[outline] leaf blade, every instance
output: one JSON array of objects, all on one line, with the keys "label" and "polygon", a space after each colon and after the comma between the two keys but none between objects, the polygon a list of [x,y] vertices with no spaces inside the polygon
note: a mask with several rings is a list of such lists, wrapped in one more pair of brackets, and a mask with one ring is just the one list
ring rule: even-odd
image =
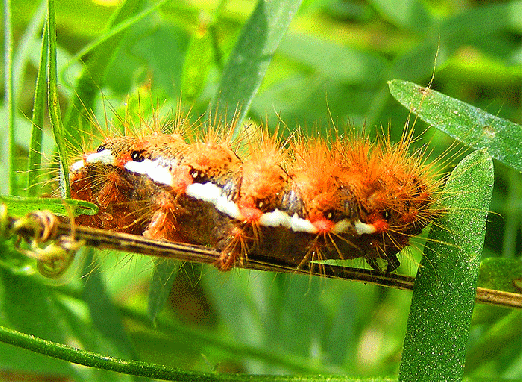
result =
[{"label": "leaf blade", "polygon": [[238,41],[228,60],[216,95],[210,108],[215,111],[217,107],[225,110],[219,110],[225,117],[226,122],[230,123],[234,119],[235,109],[239,110],[239,124],[245,116],[259,88],[268,68],[272,57],[296,12],[301,4],[301,0],[284,0],[276,1],[260,0],[257,5],[249,20],[243,28]]},{"label": "leaf blade", "polygon": [[164,307],[166,303],[175,280],[175,277],[180,267],[180,263],[173,261],[160,261],[155,264],[153,276],[149,287],[147,312],[150,320],[154,323],[157,316]]},{"label": "leaf blade", "polygon": [[517,170],[522,172],[522,126],[490,114],[463,102],[429,89],[421,87],[413,83],[399,80],[393,80],[388,83],[392,94],[401,104],[408,108],[426,122],[472,148],[478,149],[487,149],[490,155],[501,162]]},{"label": "leaf blade", "polygon": [[38,210],[48,210],[57,215],[66,216],[70,209],[75,216],[80,214],[95,215],[98,211],[98,206],[92,203],[80,200],[70,199],[52,198],[30,197],[4,196],[0,196],[0,202],[6,205],[10,214],[14,216],[22,216],[28,213]]},{"label": "leaf blade", "polygon": [[399,375],[399,381],[436,380],[458,380],[462,378],[471,316],[473,310],[480,259],[485,233],[486,218],[492,195],[492,186],[494,178],[492,162],[486,151],[476,151],[465,158],[455,169],[449,178],[444,191],[448,196],[443,205],[448,211],[432,229],[415,283]]},{"label": "leaf blade", "polygon": [[46,30],[47,26],[44,24],[42,40],[40,63],[37,78],[34,99],[32,120],[31,143],[29,153],[27,196],[35,196],[38,191],[37,186],[39,172],[42,162],[42,150],[43,128],[46,100],[46,83],[47,77],[46,73],[48,57],[49,36]]}]

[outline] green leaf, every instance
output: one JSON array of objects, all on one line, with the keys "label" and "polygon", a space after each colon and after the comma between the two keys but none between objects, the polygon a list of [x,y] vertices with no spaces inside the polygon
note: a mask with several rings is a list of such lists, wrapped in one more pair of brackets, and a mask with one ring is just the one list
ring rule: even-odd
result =
[{"label": "green leaf", "polygon": [[38,172],[41,166],[42,158],[43,123],[46,103],[46,91],[47,69],[49,42],[46,24],[44,27],[41,50],[40,66],[39,66],[35,93],[32,120],[31,143],[29,151],[28,177],[27,196],[35,196],[37,192]]},{"label": "green leaf", "polygon": [[425,7],[424,2],[417,0],[404,0],[400,1],[390,0],[371,0],[370,3],[387,19],[399,27],[408,28],[417,31],[423,31],[428,29],[433,22],[431,16]]},{"label": "green leaf", "polygon": [[259,0],[256,8],[248,21],[244,26],[238,41],[228,60],[215,98],[212,104],[211,110],[218,108],[225,117],[226,122],[231,122],[234,117],[235,110],[240,110],[239,123],[243,119],[249,109],[253,99],[256,94],[268,68],[273,55],[301,3],[301,0],[283,0],[277,1]]},{"label": "green leaf", "polygon": [[[484,367],[485,362],[496,363],[497,370],[506,370],[496,360],[503,358],[511,359],[519,357],[520,351],[519,345],[522,332],[522,311],[518,310],[508,311],[505,317],[498,320],[483,333],[473,347],[468,352],[466,364],[466,374],[472,373],[477,369]],[[502,375],[506,380],[510,379],[508,376]]]},{"label": "green leaf", "polygon": [[[56,25],[54,7],[54,0],[48,0],[47,31],[49,44],[48,51],[49,56],[48,65],[48,93],[49,113],[54,136],[58,151],[60,155],[60,166],[63,174],[67,173],[69,168],[68,163],[68,154],[65,139],[65,133],[61,118],[61,113],[58,96],[57,61]],[[68,176],[64,176],[62,185],[62,195],[66,198],[70,196],[70,189]]]},{"label": "green leaf", "polygon": [[155,264],[154,271],[148,294],[148,315],[153,323],[157,315],[163,308],[166,303],[174,282],[176,274],[180,267],[180,263],[175,261],[165,261],[160,260]]},{"label": "green leaf", "polygon": [[8,209],[9,215],[16,216],[22,216],[33,211],[40,210],[47,210],[59,215],[66,216],[71,212],[76,216],[81,214],[90,215],[95,215],[98,211],[98,207],[94,204],[86,201],[71,199],[27,197],[5,196],[0,196],[0,203],[6,204]]},{"label": "green leaf", "polygon": [[[46,106],[47,72],[48,46],[48,35],[45,29],[42,34],[41,51],[41,56],[38,74],[33,107],[31,142],[29,153],[27,195],[36,195],[38,171],[41,165],[43,129],[43,123]],[[20,40],[15,57],[14,66],[14,76],[16,84],[24,84],[26,72],[26,67],[29,63],[34,43],[39,36],[47,13],[47,0],[43,0],[40,5]],[[22,86],[15,87],[15,99],[20,99],[20,94],[23,88]],[[19,125],[16,130],[20,130]]]},{"label": "green leaf", "polygon": [[111,344],[112,356],[116,356],[135,359],[138,357],[135,350],[125,329],[121,315],[108,293],[101,273],[99,268],[92,268],[91,264],[94,262],[94,252],[92,248],[88,250],[86,265],[84,268],[84,274],[89,274],[85,281],[82,291],[83,300],[86,304],[89,310],[93,325],[100,334]]},{"label": "green leaf", "polygon": [[[120,44],[125,34],[126,29],[131,25],[140,20],[140,18],[133,18],[141,8],[142,0],[126,0],[121,7],[117,9],[108,24],[108,31],[93,43],[80,52],[78,57],[86,59],[86,64],[81,76],[78,80],[74,93],[75,95],[69,105],[65,116],[64,123],[68,141],[75,146],[79,147],[81,142],[80,133],[84,114],[93,109],[95,99],[99,92],[99,88],[103,86],[103,80],[105,72]],[[156,5],[151,8],[156,10]],[[84,57],[88,52],[88,56]],[[163,1],[158,4],[163,4]]]},{"label": "green leaf", "polygon": [[427,88],[421,87],[415,84],[398,80],[393,80],[389,82],[391,94],[402,104],[423,120],[465,144],[476,149],[482,149],[487,148],[489,154],[494,158],[518,171],[522,171],[522,126],[487,113],[468,104]]},{"label": "green leaf", "polygon": [[0,161],[7,165],[7,174],[2,174],[7,176],[6,180],[7,186],[3,191],[7,191],[11,194],[16,193],[15,180],[16,182],[15,139],[15,118],[16,102],[14,86],[14,81],[13,38],[12,18],[11,11],[11,0],[4,2],[4,13],[5,59],[4,63],[5,77],[5,106],[7,110],[7,137],[4,135],[7,139],[7,150],[0,150]]},{"label": "green leaf", "polygon": [[481,263],[478,281],[478,286],[486,288],[505,291],[515,293],[520,293],[522,285],[522,260],[518,259],[498,258],[486,258]]},{"label": "green leaf", "polygon": [[185,57],[181,81],[181,93],[186,103],[194,102],[204,88],[206,78],[213,61],[213,54],[212,50],[213,43],[211,34],[207,27],[206,31],[196,32],[191,39]]},{"label": "green leaf", "polygon": [[432,228],[415,283],[399,375],[399,381],[412,381],[427,380],[431,381],[458,380],[462,378],[471,317],[474,304],[477,279],[485,233],[486,220],[491,198],[494,178],[492,162],[485,150],[471,153],[455,168],[448,180],[444,190],[446,197],[443,206],[447,211]]},{"label": "green leaf", "polygon": [[[42,0],[35,12],[23,34],[20,38],[14,57],[14,84],[23,84],[26,79],[26,67],[30,62],[35,42],[39,40],[42,35],[42,25],[44,25],[47,13],[47,0]],[[23,89],[20,85],[15,88],[15,96],[18,101],[20,99],[20,95]]]},{"label": "green leaf", "polygon": [[383,58],[371,53],[362,51],[302,35],[288,35],[282,41],[279,50],[281,54],[308,66],[320,73],[332,81],[340,81],[352,84],[365,84],[365,86],[371,86],[380,83],[387,68],[387,61]]}]

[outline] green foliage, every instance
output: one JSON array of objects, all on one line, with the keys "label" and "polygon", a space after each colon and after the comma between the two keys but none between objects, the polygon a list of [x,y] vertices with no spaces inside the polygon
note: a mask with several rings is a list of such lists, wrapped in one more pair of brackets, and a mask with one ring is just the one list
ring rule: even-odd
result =
[{"label": "green foliage", "polygon": [[472,311],[474,306],[478,273],[485,234],[486,220],[490,203],[494,178],[492,160],[485,151],[476,151],[461,161],[452,173],[443,189],[447,196],[442,205],[448,211],[430,232],[415,284],[402,357],[399,380],[404,381],[461,379],[463,373]]},{"label": "green foliage", "polygon": [[[56,27],[54,7],[54,0],[49,0],[47,6],[48,10],[47,15],[46,31],[48,35],[47,40],[49,46],[42,46],[42,53],[48,52],[48,102],[49,114],[57,148],[60,158],[60,169],[62,174],[67,174],[69,167],[69,154],[66,148],[65,133],[61,118],[61,111],[58,98],[57,67],[57,54]],[[66,198],[70,197],[70,189],[68,176],[63,176],[62,195]],[[38,127],[33,126],[33,129]]]},{"label": "green foliage", "polygon": [[[391,138],[397,140],[410,111],[471,147],[487,147],[489,154],[510,166],[498,165],[491,207],[471,205],[468,196],[491,191],[476,181],[447,193],[465,208],[449,208],[458,220],[478,223],[466,225],[455,250],[432,248],[423,265],[409,319],[410,292],[334,280],[243,271],[224,274],[211,268],[185,264],[179,270],[166,262],[155,270],[150,259],[106,253],[84,263],[83,276],[61,281],[67,286],[50,285],[15,255],[12,241],[0,241],[0,324],[7,327],[0,336],[36,344],[33,339],[15,334],[11,329],[63,344],[71,344],[91,352],[87,356],[143,360],[156,365],[132,364],[152,378],[162,367],[177,378],[202,377],[219,380],[229,377],[214,372],[238,371],[250,374],[294,374],[298,380],[318,380],[317,375],[338,375],[334,380],[381,380],[398,374],[407,320],[409,324],[401,372],[403,380],[412,379],[428,349],[449,349],[452,340],[436,338],[434,319],[460,321],[462,333],[458,347],[458,371],[448,364],[453,380],[460,376],[465,338],[469,330],[465,376],[493,380],[522,377],[522,357],[520,349],[521,312],[483,306],[475,308],[471,326],[467,324],[472,311],[471,292],[479,260],[468,256],[480,252],[483,221],[473,219],[489,208],[498,214],[490,214],[483,257],[504,257],[478,280],[485,286],[495,285],[516,292],[521,220],[522,190],[518,155],[512,149],[518,141],[519,126],[505,120],[520,122],[522,2],[512,1],[492,4],[470,2],[456,6],[454,2],[394,1],[304,1],[298,11],[299,1],[222,2],[149,2],[128,0],[115,7],[105,2],[55,1],[56,43],[40,34],[43,10],[30,0],[11,2],[13,16],[16,95],[2,110],[15,112],[12,131],[4,124],[4,141],[13,131],[13,148],[2,151],[2,177],[10,180],[12,194],[20,195],[28,183],[31,195],[37,195],[39,185],[56,176],[56,157],[45,109],[45,66],[58,69],[49,73],[53,124],[66,139],[59,152],[95,146],[108,129],[121,129],[126,119],[139,126],[155,113],[161,118],[171,116],[178,106],[196,120],[212,105],[219,111],[233,111],[239,102],[243,116],[275,126],[282,120],[289,126],[325,134],[332,124],[363,126],[373,135],[389,124]],[[68,363],[0,344],[0,368],[84,380],[133,380],[132,376],[93,369],[73,367]],[[449,273],[466,288],[465,299],[453,299],[447,305],[433,291],[437,282],[449,289]],[[19,214],[35,209],[63,208],[60,201],[26,199],[10,202]],[[435,156],[445,151],[452,140],[431,129],[423,136]],[[401,256],[401,273],[414,273],[419,260],[410,254]],[[461,164],[458,171],[485,177],[489,166],[485,160],[476,168]],[[426,85],[434,73],[433,90],[424,94],[406,80]],[[428,320],[422,304],[445,305]],[[414,349],[424,349],[414,368],[405,367]],[[411,326],[434,331],[431,336],[412,336]],[[463,267],[439,271],[439,265],[458,260]],[[407,107],[403,109],[391,96],[386,82],[393,80],[390,92]],[[456,228],[438,233],[448,242],[446,234],[459,232]],[[61,131],[58,103],[65,111]],[[427,128],[419,119],[414,127],[420,132]],[[32,134],[26,115],[34,115]],[[476,242],[470,252],[463,252],[468,243]],[[47,343],[50,350],[63,351],[59,346]],[[453,174],[460,180],[469,181],[469,177]],[[44,170],[35,174],[41,160]],[[294,378],[258,377],[267,380]],[[40,75],[35,92],[36,72]],[[448,155],[441,162],[454,160]]]},{"label": "green foliage", "polygon": [[214,108],[221,106],[225,110],[220,113],[225,113],[224,120],[230,123],[234,119],[234,110],[240,110],[239,120],[240,124],[246,115],[270,64],[272,57],[296,12],[300,6],[301,0],[282,0],[277,2],[261,0],[257,4],[256,8],[242,29],[239,39],[227,62],[213,104]]},{"label": "green foliage", "polygon": [[467,145],[476,149],[487,149],[493,158],[522,172],[522,129],[520,125],[492,115],[470,105],[429,89],[424,89],[414,84],[395,80],[390,82],[390,88],[392,95],[406,107],[411,108],[414,113],[433,126]]},{"label": "green foliage", "polygon": [[72,213],[75,216],[82,214],[93,215],[97,213],[98,209],[96,205],[85,201],[70,199],[44,198],[30,197],[21,197],[2,195],[0,198],[0,202],[6,205],[10,214],[17,216],[22,216],[36,210],[48,210],[58,215],[65,216]]}]

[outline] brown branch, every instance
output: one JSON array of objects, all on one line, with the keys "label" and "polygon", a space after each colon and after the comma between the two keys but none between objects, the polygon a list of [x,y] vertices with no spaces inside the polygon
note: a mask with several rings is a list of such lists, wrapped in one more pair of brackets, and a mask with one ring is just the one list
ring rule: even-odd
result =
[{"label": "brown branch", "polygon": [[[63,222],[48,212],[36,212],[20,219],[9,217],[3,234],[17,235],[26,240],[41,243],[67,237],[74,241],[81,242],[85,245],[103,249],[111,249],[157,257],[209,264],[213,264],[219,259],[220,253],[213,249],[201,246],[164,241],[153,240],[140,236],[72,225],[67,222]],[[371,270],[338,266],[328,264],[301,269],[288,265],[255,260],[251,255],[248,260],[237,266],[246,269],[319,276],[330,278],[351,280],[408,290],[413,290],[415,278],[408,276],[379,273]],[[478,287],[475,302],[511,308],[522,308],[522,294],[489,289]]]}]

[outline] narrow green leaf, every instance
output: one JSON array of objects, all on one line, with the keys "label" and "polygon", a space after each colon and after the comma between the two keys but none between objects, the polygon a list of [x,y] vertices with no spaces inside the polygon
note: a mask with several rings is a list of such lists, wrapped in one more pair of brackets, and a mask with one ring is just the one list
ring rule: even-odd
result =
[{"label": "narrow green leaf", "polygon": [[11,0],[4,0],[4,14],[5,58],[4,66],[5,74],[5,104],[7,108],[7,152],[4,152],[0,158],[2,163],[7,163],[7,191],[11,194],[15,193],[16,170],[15,163],[15,137],[14,133],[15,129],[15,112],[16,108],[15,104],[16,100],[14,96],[13,57],[13,35],[11,15]]},{"label": "narrow green leaf", "polygon": [[283,0],[277,1],[259,0],[256,8],[242,30],[238,41],[228,60],[215,98],[211,107],[212,111],[218,107],[225,117],[225,122],[232,122],[236,109],[240,111],[239,122],[243,119],[250,107],[251,103],[261,84],[273,55],[276,50],[292,19],[301,4],[301,0]]},{"label": "narrow green leaf", "polygon": [[40,66],[38,72],[34,100],[32,120],[31,142],[29,150],[28,178],[27,191],[27,196],[32,196],[36,195],[37,191],[38,172],[41,166],[42,152],[43,121],[44,117],[46,102],[47,69],[49,41],[46,25],[44,27],[41,50]]},{"label": "narrow green leaf", "polygon": [[426,8],[424,2],[417,0],[404,0],[400,1],[390,0],[371,0],[370,3],[387,19],[399,27],[406,28],[417,31],[424,31],[428,29],[433,22],[432,17]]},{"label": "narrow green leaf", "polygon": [[141,7],[142,0],[126,0],[118,10],[114,14],[108,25],[108,31],[102,35],[102,37],[79,53],[89,54],[81,76],[78,81],[74,91],[75,95],[69,105],[65,116],[64,123],[67,139],[73,146],[79,147],[82,141],[80,137],[80,132],[82,125],[89,118],[83,118],[93,109],[95,97],[99,94],[99,88],[103,86],[103,80],[106,70],[119,46],[124,36],[125,30],[132,24],[123,24],[123,22],[135,15]]},{"label": "narrow green leaf", "polygon": [[492,157],[517,170],[522,172],[522,126],[487,113],[468,104],[427,88],[424,88],[412,83],[393,79],[389,84],[392,95],[402,104],[423,120],[465,144],[476,149],[487,148],[488,152]]},{"label": "narrow green leaf", "polygon": [[429,381],[458,380],[462,379],[470,323],[475,297],[476,283],[485,233],[486,219],[491,198],[494,178],[492,162],[486,151],[476,151],[465,158],[454,170],[448,180],[444,190],[446,197],[443,208],[447,211],[432,228],[422,261],[416,278],[404,345],[399,377],[399,381]]},{"label": "narrow green leaf", "polygon": [[40,210],[47,210],[62,216],[67,216],[70,210],[75,216],[80,214],[91,215],[98,213],[98,207],[94,204],[85,201],[72,199],[50,198],[28,197],[6,196],[0,196],[0,203],[6,204],[9,214],[13,216],[22,216],[33,211]]},{"label": "narrow green leaf", "polygon": [[481,263],[478,281],[478,286],[486,288],[505,291],[514,293],[518,293],[522,292],[522,259],[494,258],[486,258]]},{"label": "narrow green leaf", "polygon": [[213,45],[212,36],[210,31],[207,27],[205,30],[196,32],[191,39],[185,57],[181,81],[181,92],[185,102],[190,103],[194,102],[205,86],[205,81],[213,60]]},{"label": "narrow green leaf", "polygon": [[326,77],[334,81],[340,81],[351,84],[364,84],[369,87],[378,84],[382,81],[388,65],[387,61],[376,54],[361,51],[329,42],[320,39],[302,35],[288,35],[282,41],[279,50],[281,54],[309,66]]},{"label": "narrow green leaf", "polygon": [[[24,84],[26,76],[26,68],[31,58],[31,54],[33,50],[35,40],[39,40],[42,27],[44,24],[47,12],[47,0],[42,0],[38,8],[35,12],[23,34],[21,37],[14,56],[14,84]],[[20,98],[20,94],[23,89],[22,85],[15,87],[15,96],[18,101]]]},{"label": "narrow green leaf", "polygon": [[93,268],[94,258],[94,249],[88,249],[83,273],[90,276],[86,278],[82,292],[83,300],[86,304],[89,310],[93,325],[96,329],[113,347],[114,356],[136,359],[137,355],[133,346],[124,327],[121,315],[109,295],[101,274],[99,268]]},{"label": "narrow green leaf", "polygon": [[[506,353],[506,345],[510,344],[519,344],[522,333],[522,311],[518,310],[513,310],[504,317],[495,322],[495,324],[489,327],[486,332],[481,335],[480,339],[476,342],[474,347],[469,350],[466,365],[466,373],[472,373],[477,369],[483,367],[485,363],[489,361],[496,366],[500,370],[504,369],[499,364],[499,358],[518,358],[520,353],[519,346],[515,345],[515,349],[511,356]],[[507,381],[510,377],[505,377]]]},{"label": "narrow green leaf", "polygon": [[167,261],[161,260],[155,264],[154,271],[148,294],[148,315],[153,323],[157,315],[163,308],[166,303],[174,282],[176,274],[180,268],[180,263],[175,261]]},{"label": "narrow green leaf", "polygon": [[[49,56],[48,81],[48,92],[49,112],[54,135],[60,159],[60,166],[63,174],[68,174],[68,154],[65,140],[64,131],[61,119],[61,112],[58,98],[57,81],[57,56],[56,49],[57,49],[54,4],[54,0],[48,0],[47,29],[49,44],[48,52]],[[70,196],[69,176],[63,176],[62,193],[66,199]]]}]

